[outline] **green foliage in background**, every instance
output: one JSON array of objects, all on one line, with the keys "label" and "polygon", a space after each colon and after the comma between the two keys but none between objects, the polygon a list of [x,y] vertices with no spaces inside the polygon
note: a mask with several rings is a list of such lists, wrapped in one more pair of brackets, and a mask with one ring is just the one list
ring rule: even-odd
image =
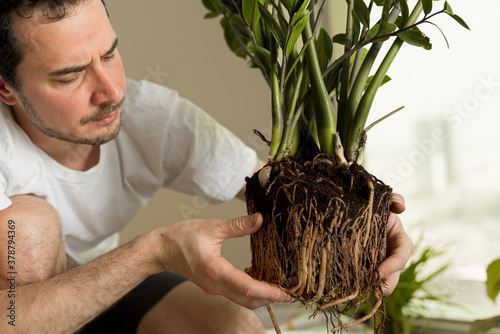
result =
[{"label": "green foliage in background", "polygon": [[[500,292],[500,259],[497,259],[490,264],[487,268],[487,274],[486,287],[488,296],[492,301],[496,300]],[[492,318],[478,320],[472,323],[469,333],[474,334],[484,332],[500,325],[500,315]]]},{"label": "green foliage in background", "polygon": [[[400,276],[399,282],[394,291],[385,301],[385,310],[386,314],[389,319],[385,325],[384,333],[389,334],[410,334],[415,326],[415,321],[421,318],[420,314],[425,314],[426,307],[433,303],[450,304],[449,297],[444,291],[438,289],[431,283],[435,278],[449,268],[449,264],[442,265],[432,271],[428,269],[432,261],[439,259],[444,253],[430,247],[426,247],[420,250],[421,239],[416,245],[416,249],[411,261],[407,266]],[[364,311],[368,312],[371,308],[367,305]]]}]

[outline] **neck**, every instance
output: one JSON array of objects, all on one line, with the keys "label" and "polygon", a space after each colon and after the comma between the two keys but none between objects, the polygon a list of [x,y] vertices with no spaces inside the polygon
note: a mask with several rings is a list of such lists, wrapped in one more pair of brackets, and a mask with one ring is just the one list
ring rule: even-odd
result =
[{"label": "neck", "polygon": [[16,110],[13,106],[12,111],[15,120],[28,136],[35,145],[60,164],[70,169],[80,171],[85,171],[95,166],[99,161],[100,147],[91,145],[73,143],[48,136],[35,127],[28,118],[24,112]]}]

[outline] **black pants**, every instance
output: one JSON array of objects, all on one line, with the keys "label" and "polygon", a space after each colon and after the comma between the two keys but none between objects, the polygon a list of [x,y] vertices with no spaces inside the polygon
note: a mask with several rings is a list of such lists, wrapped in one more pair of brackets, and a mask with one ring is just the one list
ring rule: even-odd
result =
[{"label": "black pants", "polygon": [[149,277],[132,290],[110,308],[76,333],[81,334],[98,334],[102,333],[111,334],[135,334],[139,323],[143,316],[173,288],[187,279],[173,272],[166,271]]}]

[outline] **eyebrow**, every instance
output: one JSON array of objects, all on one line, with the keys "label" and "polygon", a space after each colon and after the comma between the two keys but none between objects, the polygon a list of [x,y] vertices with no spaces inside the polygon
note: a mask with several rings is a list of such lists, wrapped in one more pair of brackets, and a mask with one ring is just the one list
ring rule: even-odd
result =
[{"label": "eyebrow", "polygon": [[[49,76],[54,77],[65,75],[67,74],[81,72],[87,69],[90,65],[90,62],[89,64],[78,66],[71,66],[51,72],[50,71]],[[109,50],[105,53],[103,57],[108,56],[114,52],[118,44],[118,38],[115,38],[115,39],[112,45]]]}]

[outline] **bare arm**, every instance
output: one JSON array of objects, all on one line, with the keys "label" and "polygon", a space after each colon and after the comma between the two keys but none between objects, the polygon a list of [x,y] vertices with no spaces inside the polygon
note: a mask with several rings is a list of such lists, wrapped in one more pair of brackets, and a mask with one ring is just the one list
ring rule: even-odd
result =
[{"label": "bare arm", "polygon": [[[138,284],[150,275],[169,269],[175,271],[191,280],[209,294],[220,294],[239,304],[252,309],[275,301],[289,301],[290,297],[282,293],[280,289],[254,280],[243,272],[234,268],[220,255],[222,241],[231,237],[239,237],[253,232],[261,226],[262,216],[251,218],[247,216],[229,220],[200,220],[181,222],[150,231],[129,243],[110,252],[86,264],[47,279],[37,276],[40,280],[30,283],[22,282],[20,274],[17,270],[17,262],[14,263],[14,274],[8,274],[12,271],[8,266],[8,257],[1,256],[0,276],[9,283],[0,290],[0,309],[4,310],[0,319],[0,333],[73,333],[112,305]],[[0,214],[0,254],[8,254],[8,231],[10,222],[21,223],[31,223],[22,215],[25,210],[2,210]],[[21,243],[15,243],[16,251],[22,247]],[[33,263],[34,268],[41,264]]]},{"label": "bare arm", "polygon": [[0,291],[0,308],[8,317],[3,316],[0,325],[0,333],[73,333],[109,307],[149,275],[160,271],[161,267],[151,261],[150,257],[147,253],[149,236],[145,235],[93,261],[49,279],[26,285],[18,286],[16,280],[20,277],[14,274],[9,276],[13,278],[6,290]]}]

